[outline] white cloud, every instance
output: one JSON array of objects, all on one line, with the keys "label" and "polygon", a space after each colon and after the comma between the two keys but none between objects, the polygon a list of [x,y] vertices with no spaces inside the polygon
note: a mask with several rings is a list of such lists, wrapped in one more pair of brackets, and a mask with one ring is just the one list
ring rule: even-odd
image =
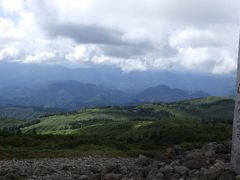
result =
[{"label": "white cloud", "polygon": [[51,63],[52,61],[53,60],[54,60],[56,56],[55,53],[51,52],[36,52],[35,54],[27,56],[24,61],[24,63],[39,63],[46,62]]},{"label": "white cloud", "polygon": [[237,65],[236,61],[233,59],[227,57],[222,61],[221,61],[215,65],[212,71],[215,74],[225,74],[231,72],[229,73],[234,72],[235,72]]},{"label": "white cloud", "polygon": [[38,1],[26,0],[0,0],[0,44],[0,59],[6,59],[14,61],[18,60],[27,63],[54,63],[66,65],[71,64],[74,66],[83,65],[108,65],[118,67],[125,71],[156,69],[184,69],[214,73],[233,73],[236,69],[236,59],[238,36],[240,0],[234,0],[229,1],[223,0],[200,0],[196,1],[188,0],[133,0],[129,1],[125,0],[121,1],[103,0],[99,1],[95,0],[55,0],[51,1],[45,0]]},{"label": "white cloud", "polygon": [[0,50],[0,60],[7,60],[15,58],[17,58],[17,57],[19,53],[18,49],[8,46],[10,47],[5,47],[1,49]]},{"label": "white cloud", "polygon": [[11,13],[13,12],[17,12],[21,10],[22,10],[23,2],[25,0],[14,0],[14,3],[13,1],[5,0],[1,0],[0,5],[2,8]]}]

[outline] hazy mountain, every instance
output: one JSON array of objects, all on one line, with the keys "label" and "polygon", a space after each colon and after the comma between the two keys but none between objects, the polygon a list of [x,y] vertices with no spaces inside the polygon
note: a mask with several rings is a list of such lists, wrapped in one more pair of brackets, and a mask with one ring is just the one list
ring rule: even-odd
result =
[{"label": "hazy mountain", "polygon": [[76,80],[83,83],[87,83],[103,85],[111,89],[116,89],[127,92],[139,93],[147,88],[156,86],[160,84],[166,85],[172,88],[176,88],[191,91],[195,91],[199,90],[204,91],[212,95],[228,95],[234,90],[235,84],[235,77],[230,75],[216,75],[200,73],[190,72],[159,71],[137,71],[126,73],[116,68],[101,67],[81,68],[70,68],[58,66],[25,64],[11,63],[6,63],[0,62],[0,87],[15,86],[30,86],[42,83],[54,81],[72,80]]},{"label": "hazy mountain", "polygon": [[57,114],[65,112],[65,110],[56,108],[50,108],[36,107],[30,106],[32,107],[22,106],[4,105],[0,104],[0,118],[3,117],[11,118],[21,120],[34,120],[43,116],[53,114]]},{"label": "hazy mountain", "polygon": [[200,91],[195,92],[190,92],[178,89],[172,89],[167,86],[158,86],[153,88],[149,88],[140,93],[135,95],[126,93],[122,91],[108,88],[101,85],[97,85],[86,83],[81,83],[77,81],[58,81],[56,82],[48,83],[44,83],[34,86],[30,88],[22,87],[12,87],[4,88],[0,89],[0,99],[2,104],[13,105],[31,106],[44,107],[54,107],[66,109],[70,110],[77,109],[83,107],[107,106],[110,105],[130,105],[139,103],[144,102],[170,102],[179,100],[195,98],[204,97],[208,96],[208,94]]},{"label": "hazy mountain", "polygon": [[[46,107],[56,107],[68,109],[74,109],[82,107],[102,106],[111,105],[124,104],[122,103],[130,102],[130,96],[127,94],[118,90],[114,90],[98,85],[76,82],[78,81],[58,81],[60,82],[45,83],[29,88],[24,88],[18,87],[14,92],[14,88],[8,88],[0,90],[0,98],[1,102],[6,104],[13,105],[35,106]],[[12,90],[8,92],[10,93],[5,93],[1,94],[1,92],[7,92],[7,90]],[[13,93],[16,92],[16,94]]]},{"label": "hazy mountain", "polygon": [[160,85],[155,87],[149,88],[147,89],[135,96],[135,100],[141,102],[171,102],[175,101],[191,99],[195,98],[206,97],[210,95],[202,91],[196,91],[190,92],[192,91],[186,91],[179,89],[172,89],[167,86],[163,85]]}]

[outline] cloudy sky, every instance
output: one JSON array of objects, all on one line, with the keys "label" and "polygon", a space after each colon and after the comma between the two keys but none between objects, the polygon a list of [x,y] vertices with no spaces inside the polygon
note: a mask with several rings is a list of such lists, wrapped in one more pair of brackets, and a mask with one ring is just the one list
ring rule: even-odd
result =
[{"label": "cloudy sky", "polygon": [[141,71],[154,69],[189,70],[218,74],[228,74],[235,73],[236,69],[237,50],[240,13],[240,0],[139,0],[123,0],[119,1],[107,0],[0,0],[0,61],[11,61],[25,63],[39,63],[52,64],[76,67],[107,66],[117,67],[127,72],[136,70]]}]

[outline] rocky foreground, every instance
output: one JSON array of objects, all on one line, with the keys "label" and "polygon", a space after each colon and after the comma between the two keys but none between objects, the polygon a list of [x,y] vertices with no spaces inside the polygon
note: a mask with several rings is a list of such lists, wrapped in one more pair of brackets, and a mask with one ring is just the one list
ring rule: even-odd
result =
[{"label": "rocky foreground", "polygon": [[95,180],[101,179],[106,180],[125,180],[129,179],[136,180],[146,179],[153,180],[233,180],[235,179],[240,180],[240,176],[231,171],[230,162],[230,143],[226,144],[209,143],[209,144],[201,148],[186,152],[181,152],[180,148],[176,147],[167,149],[166,153],[157,155],[154,157],[148,157],[141,155],[137,158],[124,158],[120,157],[116,158],[104,157],[90,157],[68,158],[44,159],[12,160],[8,160],[0,161],[0,179],[65,179],[63,180],[73,179],[88,180],[86,179]]}]

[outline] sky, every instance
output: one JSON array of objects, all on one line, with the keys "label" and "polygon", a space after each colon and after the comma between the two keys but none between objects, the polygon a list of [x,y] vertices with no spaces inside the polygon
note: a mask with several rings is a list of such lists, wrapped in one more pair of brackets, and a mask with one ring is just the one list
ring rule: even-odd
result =
[{"label": "sky", "polygon": [[240,4],[240,0],[142,0],[123,0],[119,1],[107,0],[0,0],[0,61],[5,62],[10,62],[59,65],[75,67],[107,66],[120,68],[123,72],[154,70],[168,70],[193,71],[216,74],[232,74],[236,72],[237,64],[237,49],[239,36]]}]

